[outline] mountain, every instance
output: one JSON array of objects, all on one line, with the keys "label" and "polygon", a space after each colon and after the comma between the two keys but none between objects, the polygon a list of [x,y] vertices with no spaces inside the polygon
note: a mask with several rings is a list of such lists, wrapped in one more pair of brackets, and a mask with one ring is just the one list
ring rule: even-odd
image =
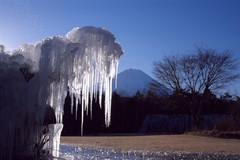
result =
[{"label": "mountain", "polygon": [[[128,69],[118,74],[117,79],[117,87],[115,90],[115,78],[113,81],[113,91],[117,92],[119,95],[127,97],[134,96],[138,90],[141,94],[146,94],[149,89],[150,91],[151,85],[151,83],[156,83],[156,81],[145,73],[143,71],[135,69]],[[163,85],[161,84],[159,84],[159,86],[155,91],[161,94],[165,93],[166,91],[169,95],[172,91]]]}]

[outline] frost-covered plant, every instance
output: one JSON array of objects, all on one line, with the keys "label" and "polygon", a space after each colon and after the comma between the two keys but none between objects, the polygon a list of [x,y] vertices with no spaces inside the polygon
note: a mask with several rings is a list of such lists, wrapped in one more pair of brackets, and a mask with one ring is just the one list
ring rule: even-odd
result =
[{"label": "frost-covered plant", "polygon": [[44,147],[49,140],[49,137],[46,131],[47,131],[45,127],[42,133],[39,137],[33,148],[33,159],[40,159],[43,155],[47,155],[49,154],[49,150],[46,148],[44,148]]}]

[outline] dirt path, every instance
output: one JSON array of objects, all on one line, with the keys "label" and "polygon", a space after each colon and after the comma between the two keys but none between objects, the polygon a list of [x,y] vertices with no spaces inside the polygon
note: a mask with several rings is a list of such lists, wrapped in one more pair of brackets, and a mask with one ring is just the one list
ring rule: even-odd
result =
[{"label": "dirt path", "polygon": [[190,135],[156,135],[152,136],[105,136],[83,137],[61,137],[61,144],[72,144],[82,146],[86,146],[106,148],[110,148],[127,151],[128,150],[139,150],[160,151],[177,151],[200,152],[210,152],[221,153],[219,152],[228,153],[240,153],[240,140],[232,139],[223,139],[207,137]]}]

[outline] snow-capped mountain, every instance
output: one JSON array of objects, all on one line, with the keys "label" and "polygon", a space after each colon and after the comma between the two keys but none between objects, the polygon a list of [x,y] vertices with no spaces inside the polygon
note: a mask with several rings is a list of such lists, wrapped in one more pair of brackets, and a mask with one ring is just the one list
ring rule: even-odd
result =
[{"label": "snow-capped mountain", "polygon": [[[128,69],[118,74],[117,79],[117,88],[115,88],[115,78],[113,81],[113,90],[122,96],[131,97],[129,96],[134,96],[138,90],[141,94],[146,94],[149,89],[151,89],[151,83],[156,82],[155,80],[142,71],[141,70],[133,69]],[[166,93],[171,93],[171,90],[165,87],[164,85],[160,84],[159,85],[158,89],[154,90],[155,91],[159,93],[163,93],[168,92]]]}]

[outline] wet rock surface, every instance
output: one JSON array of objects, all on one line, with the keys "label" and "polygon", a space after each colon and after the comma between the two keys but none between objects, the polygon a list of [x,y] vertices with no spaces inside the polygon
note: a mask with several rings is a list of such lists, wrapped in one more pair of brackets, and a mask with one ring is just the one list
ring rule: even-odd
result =
[{"label": "wet rock surface", "polygon": [[60,155],[61,159],[72,160],[84,159],[95,160],[104,160],[106,159],[111,160],[109,159],[120,160],[124,159],[127,160],[146,160],[144,159],[153,160],[239,160],[240,158],[240,153],[238,154],[216,153],[205,153],[199,152],[195,153],[191,152],[163,152],[141,151],[122,151],[110,149],[102,149],[90,147],[83,147],[68,145],[61,145],[60,148]]}]

